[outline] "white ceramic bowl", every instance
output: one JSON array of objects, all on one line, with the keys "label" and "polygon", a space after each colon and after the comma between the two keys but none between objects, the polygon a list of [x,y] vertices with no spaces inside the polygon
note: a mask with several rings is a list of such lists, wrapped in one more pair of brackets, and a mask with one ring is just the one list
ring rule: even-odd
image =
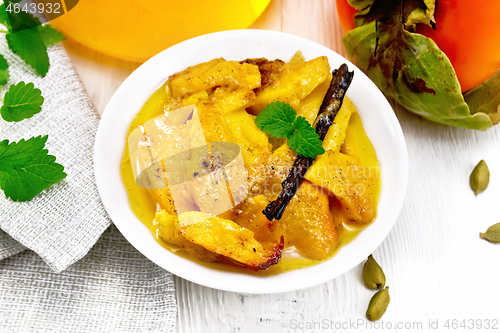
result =
[{"label": "white ceramic bowl", "polygon": [[[161,267],[185,279],[205,286],[228,291],[259,294],[284,292],[306,288],[326,282],[348,271],[360,263],[382,243],[395,223],[403,203],[407,187],[408,169],[407,149],[401,128],[391,107],[383,95],[367,76],[351,63],[333,51],[312,41],[284,33],[260,30],[236,30],[210,34],[194,38],[176,45],[160,53],[145,63],[129,76],[118,89],[107,106],[100,123],[96,138],[94,158],[95,174],[99,192],[105,207],[114,223],[129,242],[140,252]],[[220,57],[230,60],[264,57],[271,59],[289,60],[300,49],[307,61],[319,56],[327,56],[332,68],[336,68],[343,63],[347,63],[350,69],[355,71],[353,82],[347,93],[359,111],[367,134],[373,144],[380,163],[382,184],[376,220],[366,228],[350,243],[342,247],[334,257],[318,265],[270,276],[255,276],[247,274],[215,270],[176,255],[159,245],[150,232],[136,217],[130,208],[126,191],[122,182],[120,172],[120,163],[124,149],[127,127],[153,92],[159,88],[170,75],[196,64]]]}]

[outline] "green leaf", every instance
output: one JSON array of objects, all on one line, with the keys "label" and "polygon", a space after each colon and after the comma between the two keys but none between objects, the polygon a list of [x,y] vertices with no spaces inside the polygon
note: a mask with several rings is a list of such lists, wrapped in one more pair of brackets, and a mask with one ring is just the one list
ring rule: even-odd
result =
[{"label": "green leaf", "polygon": [[483,83],[465,93],[464,98],[470,109],[472,114],[483,113],[489,116],[493,124],[498,124],[500,121],[500,69],[490,78]]},{"label": "green leaf", "polygon": [[[7,11],[8,23],[9,31],[16,33],[24,30],[33,28],[41,25],[41,22],[39,18],[35,16],[28,12],[21,10],[17,12],[13,10],[11,11]],[[15,7],[12,4],[11,7]],[[9,8],[7,5],[7,9]]]},{"label": "green leaf", "polygon": [[353,58],[357,66],[367,74],[382,91],[396,103],[404,107],[408,110],[432,121],[448,125],[481,130],[486,130],[492,126],[491,120],[485,113],[479,112],[472,115],[461,93],[460,85],[450,61],[431,39],[419,34],[409,32],[404,29],[402,20],[398,20],[395,24],[384,24],[380,22],[374,21],[352,30],[344,36],[343,42],[349,56]]},{"label": "green leaf", "polygon": [[350,5],[359,11],[360,10],[364,9],[367,7],[372,6],[375,1],[376,0],[347,0]]},{"label": "green leaf", "polygon": [[29,201],[45,189],[58,182],[66,177],[63,166],[55,162],[56,158],[52,155],[48,155],[48,150],[44,149],[48,136],[39,136],[26,141],[22,138],[18,143],[14,142],[11,143],[7,140],[0,142],[0,187],[4,192],[5,195],[15,201]]},{"label": "green leaf", "polygon": [[22,81],[16,85],[12,84],[4,97],[4,103],[0,110],[0,113],[3,119],[10,122],[14,121],[15,122],[31,117],[41,111],[41,106],[45,100],[41,94],[40,89],[35,88],[33,83],[26,84]]},{"label": "green leaf", "polygon": [[38,28],[39,34],[45,46],[48,47],[66,39],[63,34],[54,28],[49,24],[47,24],[42,26]]},{"label": "green leaf", "polygon": [[316,158],[316,156],[324,153],[325,152],[322,146],[322,142],[319,138],[319,136],[309,122],[305,118],[301,116],[296,118],[295,124],[296,130],[291,136],[288,141],[288,146],[298,154],[310,158]]},{"label": "green leaf", "polygon": [[1,54],[0,57],[0,85],[2,85],[6,83],[8,81],[9,77],[8,64],[4,57]]},{"label": "green leaf", "polygon": [[435,15],[436,5],[436,0],[423,0],[424,6],[419,7],[411,10],[410,14],[409,14],[405,23],[405,28],[411,28],[414,32],[416,28],[416,24],[420,24],[419,23],[428,25],[435,29],[436,27]]},{"label": "green leaf", "polygon": [[373,21],[381,19],[386,20],[392,16],[386,13],[399,13],[401,1],[399,0],[385,0],[381,1],[371,0],[348,0],[351,5],[359,11],[353,17],[355,27],[361,26]]},{"label": "green leaf", "polygon": [[29,65],[37,71],[42,77],[47,74],[49,67],[49,60],[46,46],[38,32],[38,29],[29,29],[17,32],[13,32],[9,31],[6,35],[7,41],[10,49],[19,56]]},{"label": "green leaf", "polygon": [[288,146],[297,153],[307,157],[315,158],[319,154],[323,154],[322,142],[312,126],[303,116],[297,117],[296,111],[288,104],[284,102],[272,102],[265,107],[255,119],[257,126],[269,135],[273,137],[288,139]]},{"label": "green leaf", "polygon": [[[361,26],[376,20],[379,20],[387,23],[391,20],[396,21],[401,13],[401,0],[348,0],[349,4],[359,11],[353,16],[355,27]],[[436,0],[406,0],[404,3],[404,7],[405,27],[415,30],[416,24],[420,23],[429,25],[433,28],[435,28],[435,20]]]},{"label": "green leaf", "polygon": [[288,104],[284,102],[272,102],[267,105],[256,118],[255,121],[258,127],[266,133],[271,136],[279,138],[288,138],[294,131],[294,123],[296,115],[296,111]]},{"label": "green leaf", "polygon": [[295,119],[294,124],[294,128],[299,131],[302,130],[308,130],[313,129],[311,130],[315,131],[314,127],[308,122],[306,118],[302,116],[299,116]]},{"label": "green leaf", "polygon": [[0,5],[0,24],[5,26],[7,27],[11,26],[10,25],[8,17],[6,10],[6,8],[5,4],[1,4],[3,5]]}]

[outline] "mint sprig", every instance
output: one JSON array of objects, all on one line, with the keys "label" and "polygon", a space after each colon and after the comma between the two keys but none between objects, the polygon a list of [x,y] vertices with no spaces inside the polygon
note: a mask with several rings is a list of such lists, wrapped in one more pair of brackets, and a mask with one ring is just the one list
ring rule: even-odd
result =
[{"label": "mint sprig", "polygon": [[[9,48],[37,72],[40,76],[44,77],[47,73],[50,65],[48,56],[47,47],[65,39],[61,33],[48,24],[42,25],[39,19],[31,14],[22,10],[17,13],[13,11],[7,12],[5,4],[0,5],[0,23],[6,27],[8,31],[0,31],[6,33],[6,37]],[[2,77],[0,73],[0,84],[4,84],[7,80],[1,81]]]},{"label": "mint sprig", "polygon": [[0,142],[0,187],[4,192],[5,195],[15,201],[29,201],[45,189],[58,182],[66,177],[63,166],[55,162],[56,158],[52,155],[48,155],[48,150],[44,149],[48,136],[37,136],[26,141],[23,139],[18,142],[11,143],[7,140]]},{"label": "mint sprig", "polygon": [[[27,142],[23,139],[18,142],[0,141],[0,187],[6,196],[15,201],[28,201],[47,188],[65,178],[64,167],[55,162],[56,158],[48,154],[48,150],[44,149],[48,136],[31,137]],[[30,14],[22,11],[8,14],[4,3],[0,7],[0,24],[6,27],[8,31],[0,30],[1,33],[6,33],[6,37],[9,48],[42,76],[47,74],[49,67],[49,61],[47,47],[65,39],[61,33],[47,24],[42,26],[39,19]],[[33,83],[20,82],[11,86],[5,94],[0,112],[1,117],[6,121],[19,121],[31,117],[41,111],[41,106],[44,100],[40,90],[34,87]],[[4,57],[0,54],[0,85],[5,84],[9,78],[8,64]],[[10,0],[10,2],[18,3],[18,0]]]},{"label": "mint sprig", "polygon": [[[48,154],[48,150],[44,149],[48,136],[31,137],[26,142],[23,138],[18,142],[0,141],[0,189],[4,191],[5,196],[15,201],[28,201],[47,188],[65,178],[64,167],[55,162],[56,158]],[[0,112],[5,121],[20,121],[40,112],[44,99],[39,89],[35,88],[33,83],[26,84],[22,81],[15,85],[11,85],[10,89],[6,92]]]},{"label": "mint sprig", "polygon": [[298,154],[308,158],[315,158],[325,152],[322,146],[322,142],[312,126],[305,118],[301,116],[297,117],[297,113],[288,103],[282,102],[272,102],[267,105],[255,119],[256,125],[267,134],[273,137],[288,139],[288,146]]}]

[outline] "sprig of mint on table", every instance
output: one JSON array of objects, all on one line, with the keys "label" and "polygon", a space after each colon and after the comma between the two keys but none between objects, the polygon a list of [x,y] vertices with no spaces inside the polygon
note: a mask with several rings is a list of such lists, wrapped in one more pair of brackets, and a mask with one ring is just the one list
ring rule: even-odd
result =
[{"label": "sprig of mint on table", "polygon": [[[55,162],[56,158],[48,154],[48,150],[44,149],[48,136],[31,137],[27,140],[22,139],[18,142],[0,141],[0,187],[6,196],[15,201],[29,201],[45,189],[65,178],[64,167]],[[1,33],[5,33],[9,48],[44,78],[50,66],[47,47],[65,39],[61,33],[49,25],[41,25],[39,20],[29,13],[21,11],[17,13],[12,12],[8,13],[4,3],[0,7],[0,24],[5,26],[8,30],[0,30]],[[44,99],[39,89],[35,88],[34,84],[22,82],[12,84],[4,96],[0,114],[3,120],[10,122],[18,122],[31,117],[40,112]],[[0,54],[0,85],[5,84],[9,78],[8,64],[5,58]]]},{"label": "sprig of mint on table", "polygon": [[[28,12],[21,10],[17,13],[11,9],[8,12],[4,3],[0,7],[0,24],[5,26],[8,29],[0,32],[5,33],[9,48],[21,58],[39,74],[43,77],[47,74],[50,65],[47,51],[47,47],[66,39],[61,33],[48,24],[42,26],[39,19]],[[8,78],[8,73],[6,77],[1,76],[0,84],[6,83]],[[7,68],[3,69],[0,65],[0,70],[7,70]]]},{"label": "sprig of mint on table", "polygon": [[319,138],[319,135],[315,132],[315,128],[309,123],[305,117],[298,116],[294,108],[287,103],[278,101],[270,103],[259,113],[255,120],[257,126],[267,134],[273,137],[288,139],[288,146],[298,154],[308,158],[315,158],[325,152],[322,146],[322,142]]}]

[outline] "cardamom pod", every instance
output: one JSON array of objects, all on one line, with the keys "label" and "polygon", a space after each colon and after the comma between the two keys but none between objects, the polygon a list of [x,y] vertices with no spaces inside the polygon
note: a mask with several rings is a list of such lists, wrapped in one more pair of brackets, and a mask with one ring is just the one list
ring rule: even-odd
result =
[{"label": "cardamom pod", "polygon": [[367,318],[371,321],[376,321],[380,319],[386,311],[390,301],[389,288],[390,287],[386,287],[386,288],[375,293],[372,297],[369,303],[368,310],[367,308],[366,314]]},{"label": "cardamom pod", "polygon": [[485,233],[480,233],[480,238],[484,239],[492,243],[500,243],[500,223],[496,223],[488,228]]},{"label": "cardamom pod", "polygon": [[490,172],[488,167],[485,161],[481,160],[476,166],[473,170],[470,176],[470,186],[473,191],[475,195],[483,191],[488,187],[490,176]]},{"label": "cardamom pod", "polygon": [[384,288],[386,282],[386,278],[384,273],[382,269],[379,265],[375,260],[372,255],[370,255],[364,265],[363,270],[363,279],[365,284],[367,288],[372,289],[380,289]]}]

